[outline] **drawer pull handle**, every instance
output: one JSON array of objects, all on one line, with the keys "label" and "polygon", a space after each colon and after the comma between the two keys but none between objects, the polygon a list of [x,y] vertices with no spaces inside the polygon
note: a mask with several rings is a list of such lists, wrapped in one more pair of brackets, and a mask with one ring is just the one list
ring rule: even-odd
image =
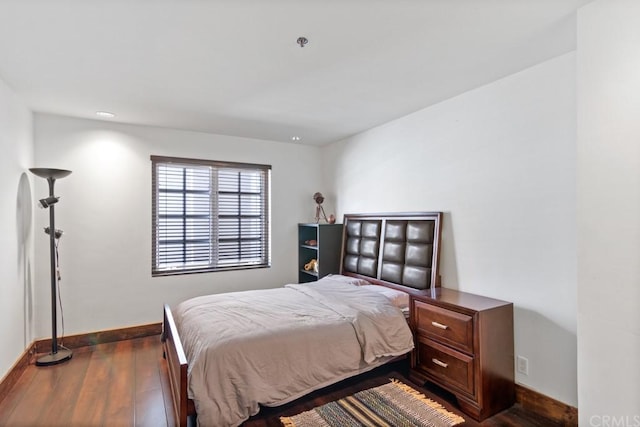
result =
[{"label": "drawer pull handle", "polygon": [[448,326],[434,321],[431,322],[433,326],[444,330],[448,329]]},{"label": "drawer pull handle", "polygon": [[432,362],[441,367],[446,368],[448,367],[448,364],[439,360],[435,358],[432,358]]}]

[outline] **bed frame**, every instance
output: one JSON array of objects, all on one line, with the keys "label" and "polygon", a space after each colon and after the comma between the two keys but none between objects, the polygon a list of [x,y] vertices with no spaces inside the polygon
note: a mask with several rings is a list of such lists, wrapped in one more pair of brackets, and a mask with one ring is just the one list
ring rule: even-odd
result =
[{"label": "bed frame", "polygon": [[[415,295],[424,295],[440,286],[439,265],[442,214],[438,212],[415,212],[411,213],[349,214],[344,216],[344,226],[341,257],[341,274],[364,279],[372,283],[402,290]],[[188,364],[170,307],[165,303],[162,338],[163,346],[163,355],[167,362],[176,426],[185,427],[195,423],[196,410],[193,400],[188,398],[187,375]]]}]

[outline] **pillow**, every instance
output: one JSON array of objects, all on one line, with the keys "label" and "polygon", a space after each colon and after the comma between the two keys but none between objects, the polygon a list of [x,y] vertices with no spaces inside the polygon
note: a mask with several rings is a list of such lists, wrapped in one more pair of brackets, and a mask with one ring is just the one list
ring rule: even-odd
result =
[{"label": "pillow", "polygon": [[337,274],[330,274],[324,277],[318,281],[325,279],[329,279],[358,286],[370,285],[372,284],[363,279]]},{"label": "pillow", "polygon": [[382,294],[390,300],[394,306],[404,311],[409,311],[409,294],[405,292],[383,286],[377,285],[363,285],[362,288]]}]

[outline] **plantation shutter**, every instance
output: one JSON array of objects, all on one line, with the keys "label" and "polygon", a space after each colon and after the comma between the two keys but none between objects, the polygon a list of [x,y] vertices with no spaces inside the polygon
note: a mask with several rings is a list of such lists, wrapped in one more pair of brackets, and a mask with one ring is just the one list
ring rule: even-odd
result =
[{"label": "plantation shutter", "polygon": [[152,202],[153,229],[152,256],[152,275],[176,274],[245,268],[268,267],[270,263],[270,219],[269,194],[270,166],[224,162],[151,156],[153,173],[152,180],[153,193]]}]

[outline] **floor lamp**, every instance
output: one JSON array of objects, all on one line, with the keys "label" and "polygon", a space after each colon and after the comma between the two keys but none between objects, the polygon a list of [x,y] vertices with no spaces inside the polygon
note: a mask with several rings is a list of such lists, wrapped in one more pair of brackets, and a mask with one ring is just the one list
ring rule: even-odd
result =
[{"label": "floor lamp", "polygon": [[51,353],[41,357],[36,360],[36,366],[46,366],[53,365],[64,362],[72,358],[72,354],[71,350],[58,346],[57,337],[57,300],[56,296],[57,292],[56,267],[56,244],[55,240],[61,236],[61,232],[55,229],[55,217],[54,204],[58,202],[59,198],[54,195],[54,186],[56,179],[61,179],[72,173],[68,170],[44,168],[31,168],[30,171],[39,177],[47,179],[49,188],[49,197],[39,200],[41,207],[49,209],[50,226],[45,231],[50,237],[51,288],[51,304],[52,334]]}]

